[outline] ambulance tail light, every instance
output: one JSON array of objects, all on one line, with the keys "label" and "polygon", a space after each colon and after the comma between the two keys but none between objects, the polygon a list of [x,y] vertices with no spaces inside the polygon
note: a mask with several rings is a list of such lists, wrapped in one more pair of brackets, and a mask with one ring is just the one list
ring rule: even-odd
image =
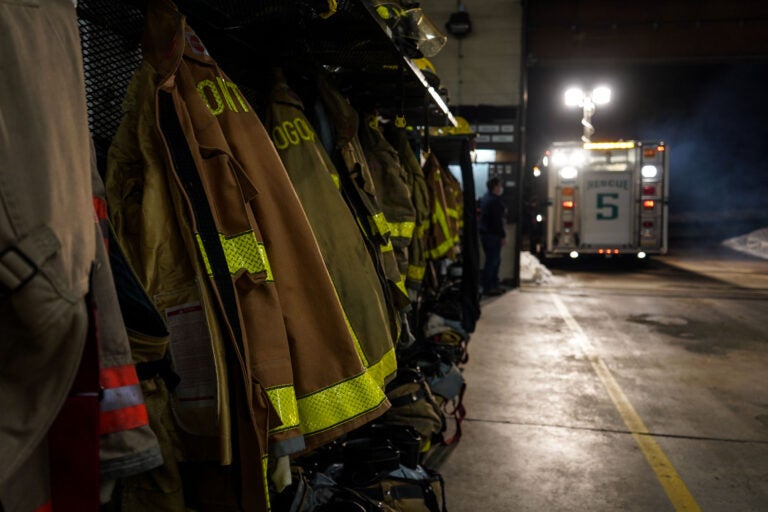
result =
[{"label": "ambulance tail light", "polygon": [[652,185],[646,185],[642,187],[642,194],[645,195],[655,195],[656,191],[656,187]]},{"label": "ambulance tail light", "polygon": [[653,209],[655,205],[655,201],[653,200],[644,200],[643,203],[643,208],[648,210]]},{"label": "ambulance tail light", "polygon": [[562,207],[565,209],[573,209],[574,207],[574,201],[572,200],[564,200],[566,201],[562,201]]},{"label": "ambulance tail light", "polygon": [[653,221],[644,221],[642,225],[643,227],[647,229],[655,227]]},{"label": "ambulance tail light", "polygon": [[564,221],[563,224],[564,228],[572,228],[573,226],[573,222],[569,221]]}]

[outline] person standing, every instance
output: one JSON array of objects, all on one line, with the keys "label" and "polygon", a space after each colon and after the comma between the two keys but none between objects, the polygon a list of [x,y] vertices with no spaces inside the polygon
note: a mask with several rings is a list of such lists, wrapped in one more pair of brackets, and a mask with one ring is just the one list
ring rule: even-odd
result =
[{"label": "person standing", "polygon": [[478,228],[485,257],[481,280],[481,284],[484,295],[494,296],[503,294],[506,290],[500,286],[498,275],[501,257],[501,249],[505,242],[506,233],[504,228],[506,213],[506,208],[500,196],[503,191],[503,185],[499,177],[492,177],[486,182],[487,192],[479,201],[479,207],[480,215]]}]

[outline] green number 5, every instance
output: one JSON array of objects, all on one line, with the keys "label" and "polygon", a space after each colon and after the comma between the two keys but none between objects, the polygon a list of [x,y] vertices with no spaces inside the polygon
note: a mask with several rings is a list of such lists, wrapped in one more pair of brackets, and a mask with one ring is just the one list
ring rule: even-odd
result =
[{"label": "green number 5", "polygon": [[608,212],[602,211],[597,212],[597,220],[610,220],[618,218],[618,205],[610,203],[607,199],[619,199],[619,193],[601,193],[597,195],[597,210],[603,210],[608,209]]}]

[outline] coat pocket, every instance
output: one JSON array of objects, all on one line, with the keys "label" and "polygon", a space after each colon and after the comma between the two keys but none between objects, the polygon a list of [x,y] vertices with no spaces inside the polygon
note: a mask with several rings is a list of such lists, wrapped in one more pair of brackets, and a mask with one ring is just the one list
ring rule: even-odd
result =
[{"label": "coat pocket", "polygon": [[80,280],[81,289],[75,289],[76,285],[68,285],[62,277],[65,273],[60,251],[60,243],[55,233],[48,226],[42,225],[15,241],[0,249],[0,297],[8,299],[17,318],[32,336],[43,333],[57,319],[59,315],[85,296],[88,276],[84,274]]}]

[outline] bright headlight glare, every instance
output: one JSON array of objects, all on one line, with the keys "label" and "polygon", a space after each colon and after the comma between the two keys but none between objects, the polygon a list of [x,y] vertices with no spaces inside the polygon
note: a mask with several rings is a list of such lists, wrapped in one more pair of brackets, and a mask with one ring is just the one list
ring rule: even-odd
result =
[{"label": "bright headlight glare", "polygon": [[652,165],[646,165],[641,168],[641,173],[644,178],[654,178],[658,175],[658,170],[656,166]]},{"label": "bright headlight glare", "polygon": [[549,158],[548,156],[544,156],[542,159],[542,165],[546,167],[549,165]]},{"label": "bright headlight glare", "polygon": [[583,151],[573,151],[569,156],[569,163],[572,165],[577,166],[583,164],[585,159],[585,156]]},{"label": "bright headlight glare", "polygon": [[592,100],[596,105],[600,105],[609,103],[611,99],[611,91],[608,87],[604,86],[600,86],[595,88],[592,92]]},{"label": "bright headlight glare", "polygon": [[566,180],[571,180],[576,178],[578,174],[577,168],[572,166],[567,166],[560,169],[559,173],[561,177]]},{"label": "bright headlight glare", "polygon": [[568,158],[566,154],[561,151],[555,151],[552,155],[552,164],[556,166],[563,166],[568,162]]},{"label": "bright headlight glare", "polygon": [[571,87],[566,90],[564,96],[565,104],[568,106],[579,106],[584,98],[584,92],[579,88],[575,87]]},{"label": "bright headlight glare", "polygon": [[538,222],[542,222],[543,220],[543,216],[541,214],[537,214],[536,217],[536,221]]},{"label": "bright headlight glare", "polygon": [[573,259],[575,259],[579,257],[579,253],[576,251],[571,251],[569,254],[569,256]]}]

